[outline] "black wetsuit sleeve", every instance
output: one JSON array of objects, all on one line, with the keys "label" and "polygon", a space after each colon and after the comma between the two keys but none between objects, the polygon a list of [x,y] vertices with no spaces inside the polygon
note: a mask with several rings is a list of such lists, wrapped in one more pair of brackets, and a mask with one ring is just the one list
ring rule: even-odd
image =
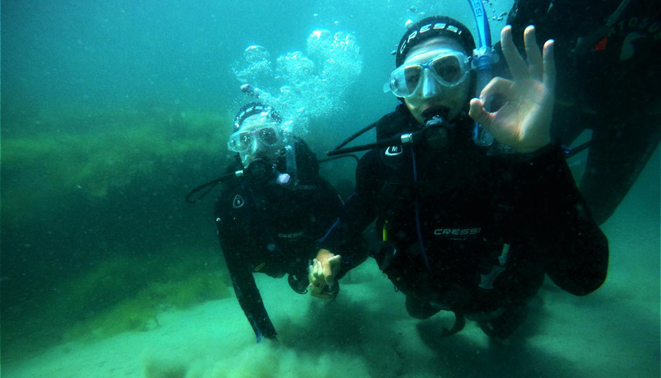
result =
[{"label": "black wetsuit sleeve", "polygon": [[238,301],[256,336],[258,342],[264,337],[271,339],[275,338],[277,334],[265,308],[259,291],[256,284],[249,263],[242,258],[250,248],[259,248],[251,238],[246,237],[246,228],[250,226],[235,220],[217,204],[216,209],[216,221],[220,243]]},{"label": "black wetsuit sleeve", "polygon": [[312,202],[312,215],[314,219],[314,228],[311,233],[317,238],[319,248],[333,249],[337,248],[338,238],[334,237],[336,228],[343,213],[343,207],[341,199],[331,184],[324,179],[320,177],[317,182],[317,188]]},{"label": "black wetsuit sleeve", "polygon": [[533,253],[540,253],[547,274],[560,288],[574,295],[586,295],[600,287],[606,279],[609,255],[608,243],[606,237],[591,217],[590,212],[575,183],[572,175],[560,151],[555,148],[546,148],[546,151],[530,159],[522,159],[516,163],[516,179],[518,183],[515,191],[520,196],[522,212],[517,233],[528,239],[535,250]]},{"label": "black wetsuit sleeve", "polygon": [[354,205],[350,208],[354,213],[349,215],[353,217],[356,231],[361,232],[371,223],[375,220],[378,215],[380,187],[383,177],[382,166],[379,154],[380,150],[371,150],[361,158],[356,171],[356,191],[354,197]]},{"label": "black wetsuit sleeve", "polygon": [[318,248],[326,249],[334,253],[342,256],[340,272],[336,278],[339,279],[349,271],[357,266],[366,260],[368,256],[368,251],[367,244],[361,234],[351,233],[347,233],[344,224],[347,220],[346,210],[341,199],[333,187],[325,179],[320,179],[319,189],[315,203],[315,217],[320,225],[326,225],[323,229],[319,230],[320,239],[318,241]]},{"label": "black wetsuit sleeve", "polygon": [[364,155],[360,160],[356,172],[356,189],[354,193],[348,200],[346,204],[346,221],[344,225],[347,235],[353,235],[360,234],[376,219],[379,214],[378,209],[379,209],[380,189],[379,185],[382,174],[379,154],[379,150],[371,150]]},{"label": "black wetsuit sleeve", "polygon": [[331,232],[326,235],[324,241],[320,243],[320,247],[342,256],[342,260],[340,272],[336,278],[340,279],[349,271],[364,262],[369,255],[368,244],[363,235],[363,231],[376,217],[376,205],[375,198],[370,194],[372,191],[371,187],[374,183],[368,172],[372,169],[372,160],[367,155],[373,156],[370,151],[360,160],[356,173],[357,183],[356,190],[343,206],[339,197],[334,196],[340,202],[334,204],[340,206],[340,219]]}]

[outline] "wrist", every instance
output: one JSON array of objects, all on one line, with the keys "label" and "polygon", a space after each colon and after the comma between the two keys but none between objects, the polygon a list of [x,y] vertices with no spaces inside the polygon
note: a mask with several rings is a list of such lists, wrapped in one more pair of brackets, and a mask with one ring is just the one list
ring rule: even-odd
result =
[{"label": "wrist", "polygon": [[531,154],[539,151],[545,149],[551,145],[551,138],[549,138],[539,145],[534,147],[528,147],[524,146],[518,147],[514,147],[515,151],[520,154]]},{"label": "wrist", "polygon": [[542,161],[546,161],[548,156],[552,156],[560,153],[558,145],[553,142],[534,150],[530,152],[518,152],[509,156],[514,161],[523,162],[527,164],[532,163],[536,165]]}]

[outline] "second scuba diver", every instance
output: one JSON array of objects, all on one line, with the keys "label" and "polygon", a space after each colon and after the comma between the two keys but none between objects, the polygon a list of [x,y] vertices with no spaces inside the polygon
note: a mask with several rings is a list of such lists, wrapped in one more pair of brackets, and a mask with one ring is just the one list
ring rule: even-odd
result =
[{"label": "second scuba diver", "polygon": [[[333,187],[318,174],[319,166],[315,155],[303,140],[284,132],[282,117],[270,106],[255,102],[244,106],[235,117],[232,134],[227,147],[236,154],[236,164],[228,169],[238,171],[237,177],[225,183],[223,191],[215,204],[215,216],[220,242],[237,298],[259,342],[262,338],[275,339],[277,332],[269,317],[253,276],[254,273],[263,273],[276,278],[288,275],[288,281],[293,290],[300,294],[308,291],[308,265],[313,258],[316,264],[322,265],[337,279],[368,257],[360,236],[350,243],[331,243],[330,234],[334,233],[343,211],[342,202]],[[328,299],[335,297],[339,290],[339,283],[318,290],[318,296]],[[342,251],[341,257],[330,253],[325,248]]]},{"label": "second scuba diver", "polygon": [[[606,278],[608,262],[608,242],[592,219],[558,147],[551,142],[549,131],[553,106],[555,73],[552,40],[545,43],[543,55],[536,42],[534,27],[525,30],[525,46],[528,58],[524,60],[513,45],[510,27],[504,28],[501,36],[503,50],[514,79],[494,78],[482,91],[479,99],[470,99],[475,87],[475,74],[470,66],[475,44],[469,29],[450,17],[429,17],[411,26],[400,41],[396,53],[396,69],[390,74],[388,89],[403,102],[394,111],[376,122],[378,146],[362,156],[356,172],[356,193],[347,202],[348,221],[343,224],[350,232],[360,233],[375,220],[382,242],[371,252],[379,267],[405,296],[408,313],[415,318],[426,319],[442,310],[455,312],[455,326],[444,334],[449,335],[462,329],[466,318],[476,321],[487,335],[500,340],[507,339],[527,317],[527,302],[538,290],[547,274],[560,288],[574,295],[586,295],[600,287]],[[476,120],[492,133],[504,153],[495,154],[473,142]],[[505,104],[493,113],[484,109],[484,102],[493,97]],[[325,276],[310,274],[311,282],[323,288]]]}]

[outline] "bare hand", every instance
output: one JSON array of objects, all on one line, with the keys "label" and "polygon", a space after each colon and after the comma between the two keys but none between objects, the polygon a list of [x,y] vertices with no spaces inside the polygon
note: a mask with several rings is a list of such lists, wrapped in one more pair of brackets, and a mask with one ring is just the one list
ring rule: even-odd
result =
[{"label": "bare hand", "polygon": [[309,273],[310,291],[311,295],[317,297],[329,300],[334,298],[332,296],[327,288],[329,288],[336,284],[335,281],[335,277],[340,270],[341,256],[333,254],[327,250],[321,249],[318,253],[317,258],[313,260],[312,264],[309,268]]},{"label": "bare hand", "polygon": [[[534,26],[528,26],[524,33],[524,40],[528,63],[524,60],[513,44],[511,26],[506,26],[501,33],[502,49],[513,77],[514,81],[498,77],[494,78],[482,91],[479,99],[471,99],[469,115],[492,133],[498,142],[511,146],[517,151],[522,153],[533,152],[549,144],[551,140],[550,135],[550,128],[554,98],[554,91],[556,75],[553,50],[553,41],[549,40],[544,45],[543,57],[536,41]],[[492,113],[485,110],[484,106],[485,100],[496,94],[503,95],[507,103],[497,111]]]}]

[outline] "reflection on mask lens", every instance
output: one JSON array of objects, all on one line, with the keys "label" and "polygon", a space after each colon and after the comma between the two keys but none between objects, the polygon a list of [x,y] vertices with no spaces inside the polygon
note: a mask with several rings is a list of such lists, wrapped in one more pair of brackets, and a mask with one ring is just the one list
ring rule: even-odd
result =
[{"label": "reflection on mask lens", "polygon": [[255,132],[261,142],[269,146],[271,146],[277,143],[278,141],[278,137],[276,132],[274,128],[270,127],[269,127],[258,130],[255,131]]},{"label": "reflection on mask lens", "polygon": [[451,56],[446,56],[435,59],[430,62],[430,66],[435,73],[443,80],[447,82],[452,84],[456,83],[463,77],[463,73],[460,64],[459,60],[456,56],[450,55]]},{"label": "reflection on mask lens", "polygon": [[249,133],[245,132],[238,132],[231,135],[228,144],[228,149],[234,152],[242,152],[246,151],[249,147],[252,141],[252,137]]},{"label": "reflection on mask lens", "polygon": [[[463,82],[467,75],[469,69],[468,64],[468,60],[463,53],[442,51],[435,57],[424,63],[406,63],[392,72],[390,78],[390,89],[397,97],[408,97],[413,95],[419,88],[423,80],[423,76],[431,74],[438,84],[447,87],[453,87]],[[424,73],[425,69],[429,72]]]},{"label": "reflection on mask lens", "polygon": [[420,81],[422,73],[422,67],[418,65],[413,66],[404,67],[406,88],[409,93],[414,92],[417,86]]},{"label": "reflection on mask lens", "polygon": [[234,152],[246,152],[252,145],[255,138],[263,144],[270,147],[278,143],[279,137],[276,129],[272,126],[267,126],[251,131],[239,131],[231,135],[228,142],[228,149]]}]

